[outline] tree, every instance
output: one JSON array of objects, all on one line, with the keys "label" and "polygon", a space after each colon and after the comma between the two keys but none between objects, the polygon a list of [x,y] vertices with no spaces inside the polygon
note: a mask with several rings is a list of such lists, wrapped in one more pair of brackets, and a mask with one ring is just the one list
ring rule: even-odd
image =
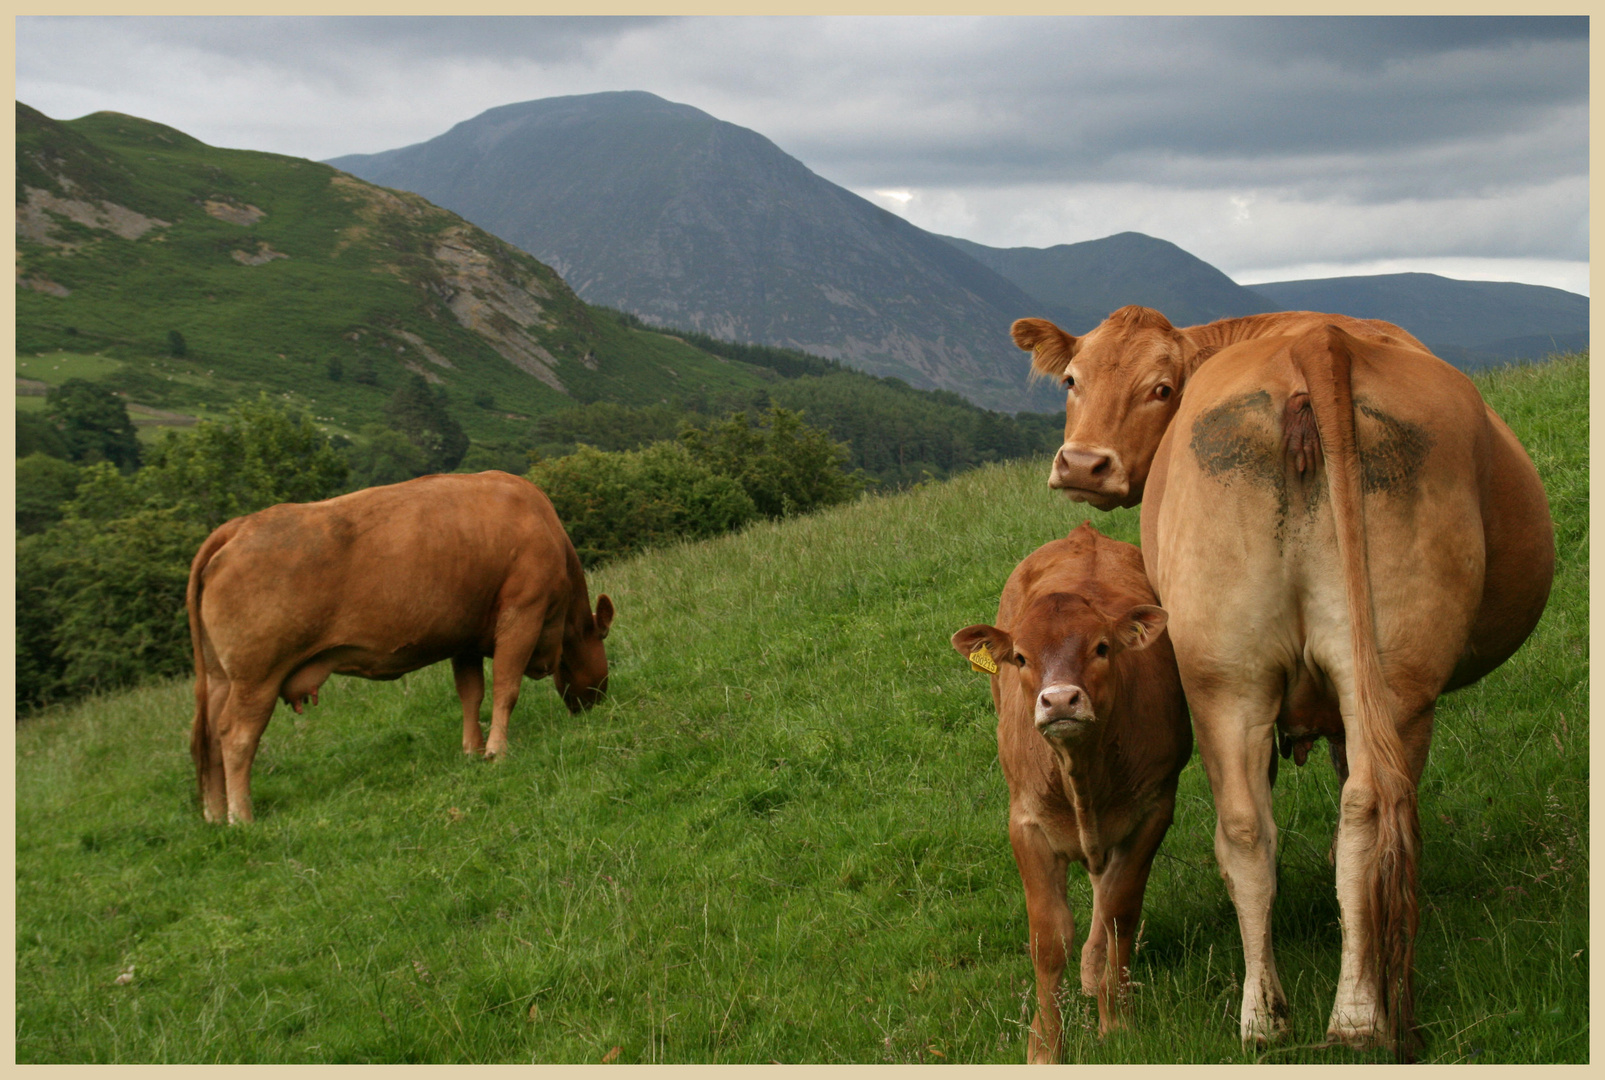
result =
[{"label": "tree", "polygon": [[307,412],[280,407],[263,392],[256,401],[234,405],[223,422],[202,421],[188,434],[169,430],[150,455],[150,464],[135,477],[142,502],[179,508],[210,530],[230,518],[281,502],[303,502],[324,499],[344,489],[349,469]]},{"label": "tree", "polygon": [[175,328],[168,332],[167,338],[169,355],[175,358],[185,358],[187,354],[187,344],[183,334]]},{"label": "tree", "polygon": [[24,536],[40,532],[63,517],[62,504],[74,498],[81,476],[80,468],[69,462],[37,452],[16,461],[16,527]]},{"label": "tree", "polygon": [[109,461],[125,472],[130,472],[140,465],[140,449],[136,432],[123,401],[109,390],[83,379],[73,378],[47,391],[45,415],[64,439],[70,460],[81,463]]},{"label": "tree", "polygon": [[448,472],[456,467],[468,449],[469,439],[459,423],[447,413],[447,396],[443,387],[431,388],[421,375],[411,372],[385,406],[385,416],[390,427],[403,435],[426,456],[429,472]]},{"label": "tree", "polygon": [[344,453],[351,470],[351,482],[354,488],[360,488],[397,483],[427,474],[431,471],[426,455],[401,433],[378,424],[368,424],[360,432],[367,437],[367,442],[355,444]]}]

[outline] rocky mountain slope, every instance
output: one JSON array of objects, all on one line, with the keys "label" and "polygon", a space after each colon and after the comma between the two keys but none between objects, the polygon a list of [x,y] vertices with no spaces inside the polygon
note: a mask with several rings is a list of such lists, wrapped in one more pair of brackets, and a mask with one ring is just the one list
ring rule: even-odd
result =
[{"label": "rocky mountain slope", "polygon": [[374,183],[419,193],[553,265],[585,300],[626,309],[651,322],[690,329],[722,338],[790,347],[840,360],[862,370],[953,391],[992,408],[1055,407],[1057,394],[1026,382],[1027,366],[1007,337],[1010,322],[1041,306],[1013,283],[934,236],[819,177],[760,134],[647,93],[618,92],[531,101],[492,109],[425,143],[381,153],[334,158],[330,163]]},{"label": "rocky mountain slope", "polygon": [[157,123],[109,112],[60,123],[17,103],[17,348],[22,356],[60,351],[110,362],[100,380],[146,406],[205,413],[263,389],[302,403],[338,431],[377,420],[395,387],[412,371],[447,390],[453,413],[477,439],[511,438],[527,427],[529,417],[597,399],[638,404],[767,384],[774,373],[718,357],[661,334],[643,333],[582,302],[551,267],[416,195],[386,190],[322,164],[273,154],[218,149]]}]

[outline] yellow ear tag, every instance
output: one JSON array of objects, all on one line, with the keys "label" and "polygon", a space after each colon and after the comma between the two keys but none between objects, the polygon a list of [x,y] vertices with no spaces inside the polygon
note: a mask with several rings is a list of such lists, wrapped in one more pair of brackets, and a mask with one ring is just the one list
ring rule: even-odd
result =
[{"label": "yellow ear tag", "polygon": [[968,657],[973,671],[989,674],[996,674],[999,670],[996,662],[990,653],[987,643],[983,641]]}]

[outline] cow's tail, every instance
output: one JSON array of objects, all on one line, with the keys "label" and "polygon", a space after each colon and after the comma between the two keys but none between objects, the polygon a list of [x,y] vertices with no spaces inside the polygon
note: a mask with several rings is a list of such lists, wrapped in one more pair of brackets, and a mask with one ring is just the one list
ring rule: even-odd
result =
[{"label": "cow's tail", "polygon": [[204,778],[210,761],[208,710],[209,692],[208,677],[203,648],[204,629],[201,619],[200,605],[204,570],[216,553],[232,538],[238,527],[237,521],[230,521],[213,531],[203,543],[192,561],[186,592],[186,602],[195,670],[195,715],[191,733],[190,750],[196,767],[197,785],[204,806],[205,794]]},{"label": "cow's tail", "polygon": [[[1293,362],[1304,376],[1326,470],[1349,613],[1357,730],[1349,732],[1351,765],[1356,761],[1355,735],[1363,748],[1375,796],[1371,809],[1377,832],[1375,853],[1367,878],[1373,957],[1381,984],[1385,1031],[1400,1058],[1408,1058],[1414,1050],[1413,953],[1418,920],[1416,890],[1420,837],[1416,788],[1393,714],[1392,695],[1383,678],[1377,646],[1371,585],[1368,572],[1361,463],[1358,451],[1352,381],[1354,338],[1330,325],[1298,338],[1292,349]],[[1350,777],[1355,799],[1365,797]]]}]

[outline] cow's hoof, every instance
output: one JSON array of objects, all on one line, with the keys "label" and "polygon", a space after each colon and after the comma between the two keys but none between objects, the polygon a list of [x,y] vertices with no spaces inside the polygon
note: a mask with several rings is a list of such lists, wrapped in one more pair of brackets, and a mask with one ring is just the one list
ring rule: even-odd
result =
[{"label": "cow's hoof", "polygon": [[1281,1040],[1287,1035],[1289,1026],[1284,1005],[1279,1013],[1254,1017],[1244,1017],[1240,1027],[1241,1040],[1244,1046],[1267,1047]]},{"label": "cow's hoof", "polygon": [[1379,1030],[1373,1027],[1355,1026],[1357,1027],[1330,1027],[1325,1035],[1329,1045],[1340,1045],[1356,1051],[1371,1050],[1385,1045],[1385,1040]]}]

